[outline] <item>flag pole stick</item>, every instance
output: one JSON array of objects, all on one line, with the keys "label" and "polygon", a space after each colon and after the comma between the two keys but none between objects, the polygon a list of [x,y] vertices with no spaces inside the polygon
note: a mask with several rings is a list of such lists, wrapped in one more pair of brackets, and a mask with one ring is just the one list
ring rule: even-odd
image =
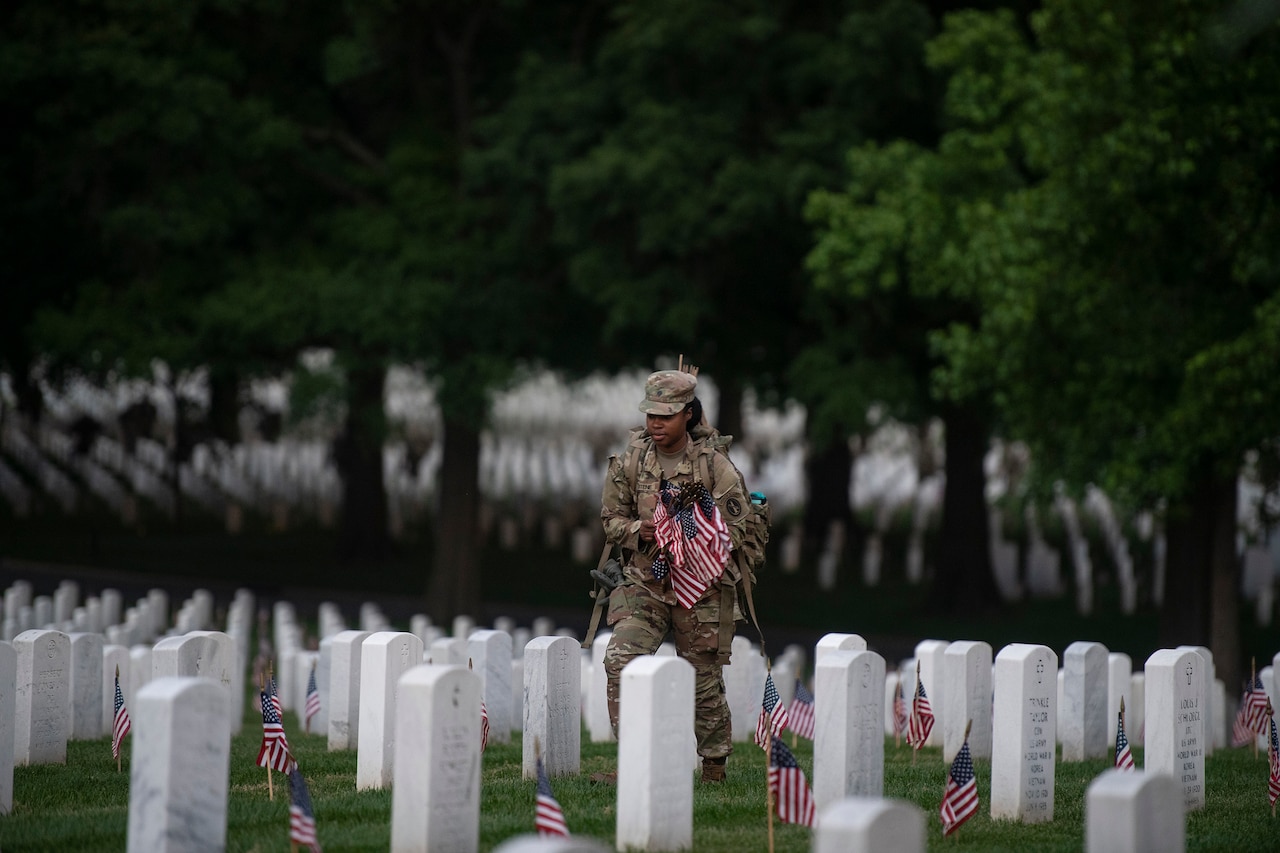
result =
[{"label": "flag pole stick", "polygon": [[772,766],[772,743],[770,738],[770,747],[766,752],[766,795],[768,838],[768,847],[769,853],[774,853],[774,832],[773,823],[774,801],[773,789],[770,783],[769,777]]},{"label": "flag pole stick", "polygon": [[[920,680],[920,672],[921,666],[919,660],[917,660],[916,673],[916,686],[913,691],[911,703],[910,722],[914,724],[918,731],[918,710],[916,698],[918,695]],[[914,766],[916,762],[916,755],[918,748],[912,743],[912,765]]]},{"label": "flag pole stick", "polygon": [[[115,681],[118,689],[119,684],[119,666],[117,663],[115,670]],[[116,757],[117,761],[117,772],[121,773],[121,760],[118,749]],[[115,720],[113,714],[113,732],[112,736],[114,741],[115,735]]]}]

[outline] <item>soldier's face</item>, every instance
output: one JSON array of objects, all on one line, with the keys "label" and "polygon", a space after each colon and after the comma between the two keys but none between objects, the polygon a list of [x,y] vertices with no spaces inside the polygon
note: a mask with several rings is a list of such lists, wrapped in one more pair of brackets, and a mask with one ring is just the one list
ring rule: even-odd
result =
[{"label": "soldier's face", "polygon": [[672,453],[682,448],[687,439],[687,425],[692,413],[687,409],[674,415],[667,416],[652,414],[646,415],[646,426],[656,447],[663,452]]}]

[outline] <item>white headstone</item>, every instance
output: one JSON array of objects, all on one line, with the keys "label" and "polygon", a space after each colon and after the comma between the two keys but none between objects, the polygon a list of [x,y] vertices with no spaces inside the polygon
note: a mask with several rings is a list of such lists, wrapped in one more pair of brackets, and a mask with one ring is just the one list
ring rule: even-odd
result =
[{"label": "white headstone", "polygon": [[510,635],[505,632],[487,629],[473,630],[467,640],[468,653],[474,667],[482,682],[482,694],[490,724],[490,743],[505,744],[510,742],[512,726],[512,692],[511,677],[512,641]]},{"label": "white headstone", "polygon": [[694,671],[692,665],[680,657],[640,656],[628,663],[621,672],[617,794],[616,847],[620,850],[635,848],[647,851],[678,851],[692,848],[693,784],[691,757],[695,751],[693,731]]},{"label": "white headstone", "polygon": [[14,762],[18,766],[52,763],[65,764],[70,715],[70,637],[63,632],[38,629],[21,632],[13,641],[16,657],[14,736]]},{"label": "white headstone", "polygon": [[[394,734],[395,751],[390,850],[394,853],[424,853],[433,849],[470,853],[479,847],[481,757],[480,724],[481,685],[479,676],[462,665],[417,665],[400,674]],[[366,650],[379,646],[387,632],[373,634],[366,643]],[[422,640],[408,633],[420,645]]]},{"label": "white headstone", "polygon": [[1206,700],[1203,704],[1203,717],[1205,736],[1203,744],[1206,758],[1214,753],[1214,738],[1213,734],[1217,725],[1214,713],[1214,704],[1212,700],[1213,685],[1216,679],[1216,668],[1211,649],[1202,645],[1186,645],[1175,647],[1179,650],[1191,650],[1200,654],[1204,667],[1204,682],[1206,689]]},{"label": "white headstone", "polygon": [[1132,716],[1128,710],[1135,704],[1131,694],[1132,684],[1132,662],[1130,656],[1124,653],[1111,652],[1108,656],[1107,685],[1107,743],[1110,750],[1114,750],[1121,696],[1124,698],[1126,717],[1126,737]]},{"label": "white headstone", "polygon": [[493,853],[612,853],[613,848],[586,836],[552,837],[543,837],[531,834],[524,834],[508,838],[493,849]]},{"label": "white headstone", "polygon": [[128,687],[122,684],[125,700],[127,707],[132,707],[138,690],[151,680],[153,667],[152,661],[153,653],[152,646],[145,644],[137,644],[130,647],[130,675]]},{"label": "white headstone", "polygon": [[223,851],[226,842],[231,735],[224,690],[210,678],[168,677],[153,680],[138,692],[135,706],[130,709],[132,750],[131,754],[127,846],[129,853]]},{"label": "white headstone", "polygon": [[604,657],[611,634],[607,632],[599,632],[593,641],[591,649],[590,685],[588,689],[585,703],[586,725],[590,741],[596,743],[612,741],[614,737],[607,704],[607,675],[604,665]]},{"label": "white headstone", "polygon": [[316,661],[315,679],[320,702],[319,710],[311,720],[310,727],[310,732],[328,736],[329,727],[330,689],[332,665],[332,639],[343,629],[339,629],[323,637],[320,641]]},{"label": "white headstone", "polygon": [[1045,645],[1009,644],[997,654],[994,669],[994,706],[991,778],[991,818],[1011,819],[1029,823],[1052,821],[1054,813],[1058,664],[1056,654]]},{"label": "white headstone", "polygon": [[980,641],[957,641],[949,644],[943,654],[942,694],[947,704],[941,715],[943,730],[943,758],[949,766],[964,743],[967,724],[970,724],[968,738],[972,756],[976,759],[990,759],[992,739],[992,678],[993,654],[990,644]]},{"label": "white headstone", "polygon": [[336,751],[355,748],[358,742],[361,675],[362,645],[370,633],[356,630],[346,630],[338,633],[329,638],[331,644],[330,703],[328,734],[328,751]]},{"label": "white headstone", "polygon": [[816,665],[814,694],[815,722],[813,794],[815,807],[820,810],[849,796],[879,797],[884,793],[884,736],[882,732],[885,676],[885,662],[879,654],[871,651],[831,651],[821,657]]},{"label": "white headstone", "polygon": [[835,802],[820,810],[812,846],[812,853],[924,853],[926,846],[926,818],[924,812],[913,803],[903,800],[878,797],[850,797]]},{"label": "white headstone", "polygon": [[[524,686],[525,682],[523,654],[514,655],[511,664],[511,686],[512,730],[523,732],[524,718]],[[582,699],[581,690],[578,705],[581,716]],[[579,659],[583,658],[579,654]]]},{"label": "white headstone", "polygon": [[231,731],[237,733],[242,722],[244,702],[244,674],[237,671],[239,658],[234,640],[228,635],[218,631],[194,630],[182,635],[167,637],[157,642],[152,651],[152,678],[175,677],[202,677],[217,682],[221,689]]},{"label": "white headstone", "polygon": [[1199,653],[1190,650],[1160,649],[1148,658],[1144,667],[1146,679],[1144,772],[1171,776],[1179,785],[1187,811],[1203,808],[1205,803],[1204,707],[1206,703],[1203,660]]},{"label": "white headstone", "polygon": [[815,645],[814,652],[814,660],[815,669],[825,654],[837,651],[863,651],[868,649],[866,641],[861,635],[850,633],[833,633],[824,634]]},{"label": "white headstone", "polygon": [[1061,729],[1063,762],[1082,761],[1106,756],[1107,738],[1108,651],[1105,646],[1097,642],[1077,641],[1068,646],[1063,655],[1064,684],[1063,705],[1059,710],[1059,725]]},{"label": "white headstone", "polygon": [[723,668],[726,699],[729,706],[732,723],[731,728],[733,741],[750,741],[761,710],[766,673],[765,662],[758,648],[746,636],[734,636],[732,640],[730,664]]},{"label": "white headstone", "polygon": [[17,654],[12,642],[0,642],[0,814],[7,814],[12,811],[13,799],[14,754],[15,744],[14,732],[16,683],[17,679]]},{"label": "white headstone", "polygon": [[1185,849],[1185,815],[1179,785],[1170,776],[1145,772],[1127,772],[1108,768],[1088,785],[1085,806],[1085,853],[1182,853]]},{"label": "white headstone", "polygon": [[526,779],[536,779],[535,743],[540,746],[543,763],[549,778],[578,773],[580,768],[581,729],[580,694],[580,646],[568,637],[539,637],[529,641],[524,654],[524,713],[522,747],[522,776]]},{"label": "white headstone", "polygon": [[87,740],[100,738],[103,733],[102,713],[104,637],[100,634],[88,633],[71,633],[69,637],[71,658],[69,691],[71,695],[69,729],[68,736],[70,740]]},{"label": "white headstone", "polygon": [[468,645],[465,639],[450,637],[442,637],[436,639],[430,646],[427,655],[429,662],[439,665],[456,664],[466,666],[468,662]]},{"label": "white headstone", "polygon": [[946,704],[945,687],[942,677],[943,661],[948,642],[934,639],[926,639],[917,643],[915,649],[915,657],[919,664],[919,677],[925,688],[935,720],[933,727],[926,741],[927,746],[943,746],[943,731],[946,724],[945,715]]},{"label": "white headstone", "polygon": [[391,784],[395,752],[396,686],[401,676],[416,666],[421,666],[423,652],[420,639],[409,632],[375,632],[365,639],[361,647],[360,698],[356,790],[381,789]]}]

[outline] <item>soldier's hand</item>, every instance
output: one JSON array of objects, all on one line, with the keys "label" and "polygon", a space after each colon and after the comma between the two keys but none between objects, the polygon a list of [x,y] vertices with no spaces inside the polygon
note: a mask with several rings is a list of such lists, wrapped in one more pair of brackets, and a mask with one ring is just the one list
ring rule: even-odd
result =
[{"label": "soldier's hand", "polygon": [[656,524],[651,520],[641,522],[638,534],[640,540],[648,542],[654,541],[656,537]]}]

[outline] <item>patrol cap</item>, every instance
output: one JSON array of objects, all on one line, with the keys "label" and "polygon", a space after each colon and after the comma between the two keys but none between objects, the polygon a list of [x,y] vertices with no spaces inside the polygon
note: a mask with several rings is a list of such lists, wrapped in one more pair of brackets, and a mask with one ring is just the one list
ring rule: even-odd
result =
[{"label": "patrol cap", "polygon": [[694,398],[697,380],[694,375],[678,370],[665,370],[651,373],[645,384],[645,398],[638,407],[642,413],[666,416],[677,414],[685,408]]}]

